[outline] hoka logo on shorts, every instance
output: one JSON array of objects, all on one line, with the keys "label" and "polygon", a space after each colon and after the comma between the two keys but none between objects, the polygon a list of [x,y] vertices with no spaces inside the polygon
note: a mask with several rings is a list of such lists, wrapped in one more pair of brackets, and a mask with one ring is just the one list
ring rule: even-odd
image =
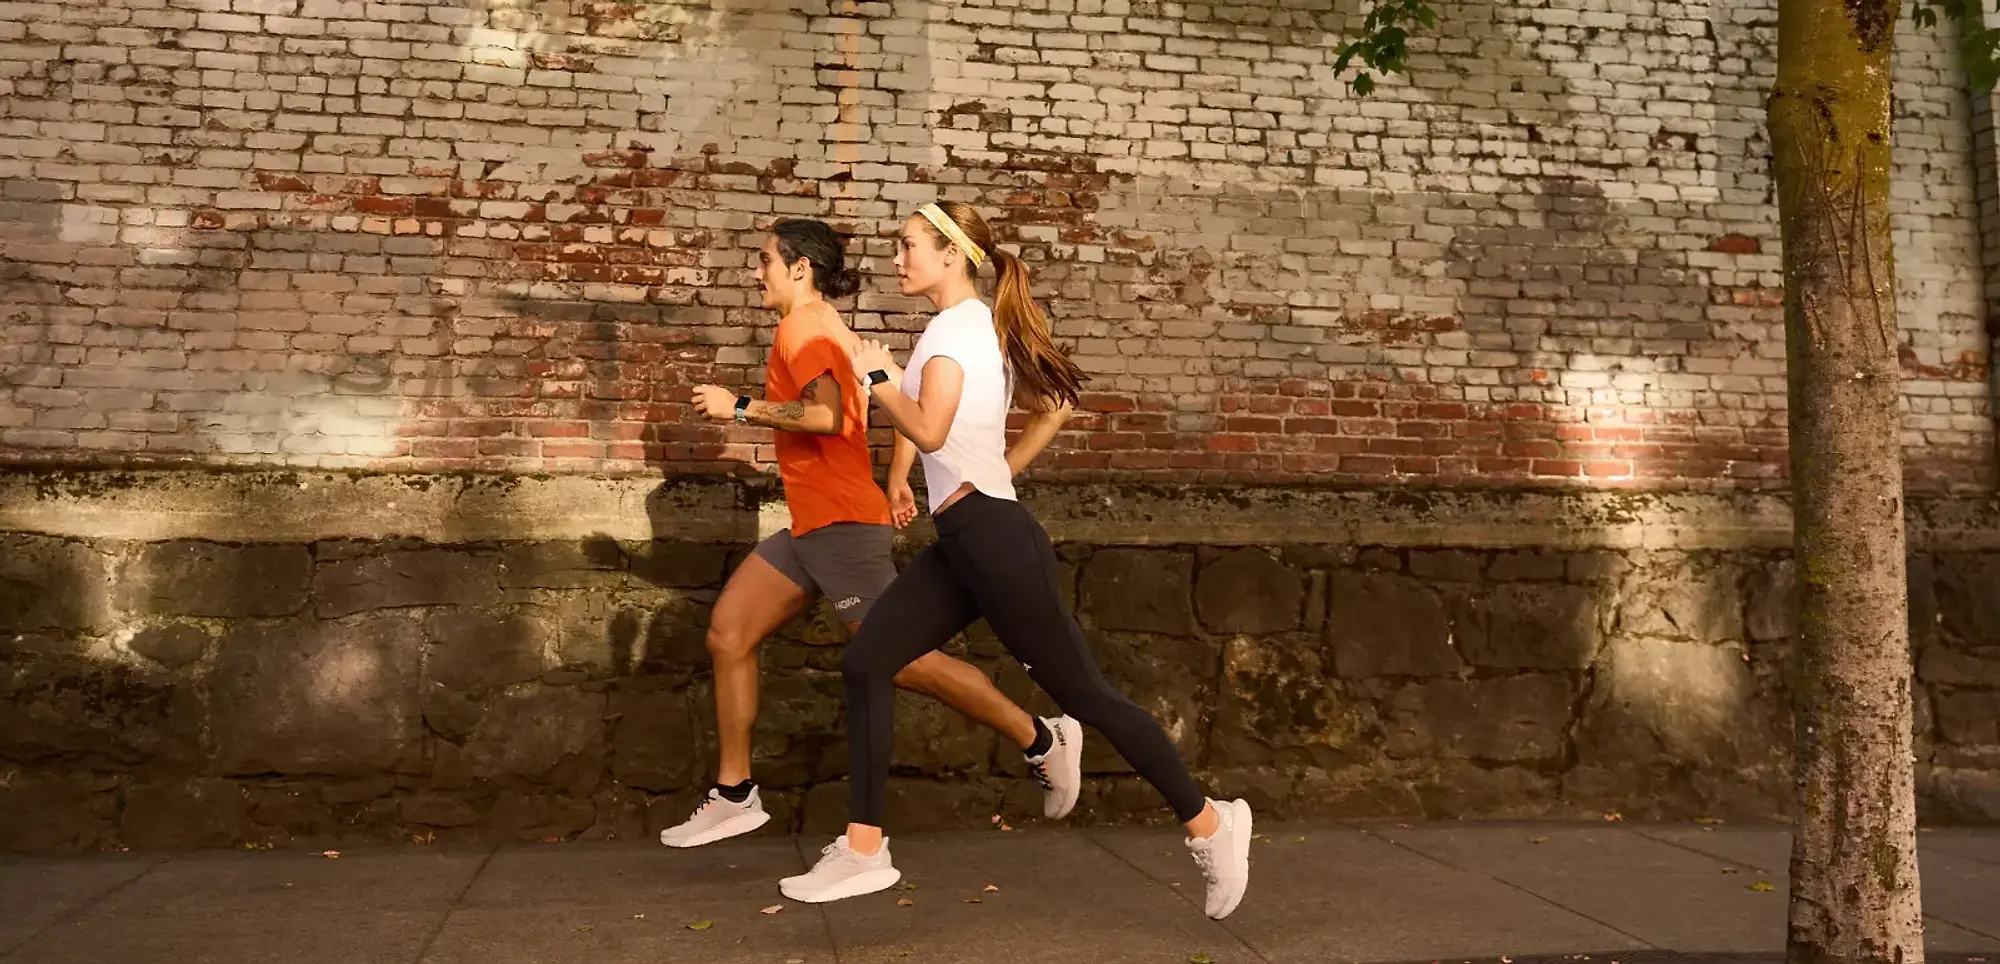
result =
[{"label": "hoka logo on shorts", "polygon": [[848,597],[834,603],[834,607],[838,610],[843,610],[851,608],[856,605],[861,601],[858,597]]}]

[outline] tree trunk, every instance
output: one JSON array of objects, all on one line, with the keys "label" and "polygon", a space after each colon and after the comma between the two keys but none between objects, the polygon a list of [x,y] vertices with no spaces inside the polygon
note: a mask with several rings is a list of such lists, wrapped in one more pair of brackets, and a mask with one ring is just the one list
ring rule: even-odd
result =
[{"label": "tree trunk", "polygon": [[1790,394],[1789,413],[1798,610],[1793,677],[1798,802],[1791,880],[1788,964],[1900,964],[1923,961],[1915,818],[1911,697],[1894,282],[1890,245],[1891,69],[1898,0],[1779,0],[1778,70],[1768,112],[1781,219]]}]

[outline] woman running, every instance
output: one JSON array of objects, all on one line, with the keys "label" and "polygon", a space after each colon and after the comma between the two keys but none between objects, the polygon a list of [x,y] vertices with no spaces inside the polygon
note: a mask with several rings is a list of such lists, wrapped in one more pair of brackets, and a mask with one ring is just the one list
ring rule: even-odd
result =
[{"label": "woman running", "polygon": [[[996,247],[989,225],[967,204],[927,204],[903,227],[896,262],[904,293],[926,296],[938,310],[915,345],[908,370],[900,370],[879,341],[852,345],[853,371],[900,432],[890,476],[890,497],[907,490],[912,449],[921,452],[928,499],[938,534],[883,594],[844,655],[851,766],[851,823],[810,872],[781,881],[781,891],[794,900],[817,903],[881,891],[899,880],[881,826],[893,731],[894,678],[903,667],[933,651],[983,615],[1001,642],[1069,716],[1098,730],[1164,797],[1188,830],[1187,844],[1207,883],[1205,913],[1218,920],[1235,910],[1247,887],[1252,815],[1245,801],[1213,802],[1197,787],[1159,723],[1109,684],[1094,663],[1079,625],[1062,604],[1056,581],[1057,561],[1048,534],[1016,500],[1012,479],[1046,446],[1077,400],[1082,374],[1051,342],[1048,323],[1031,298],[1027,268],[1017,257]],[[978,299],[974,271],[989,258],[997,262],[998,283],[994,309]],[[1006,420],[1012,400],[1034,414],[1013,450],[1006,448]]]},{"label": "woman running", "polygon": [[[762,541],[731,575],[713,609],[707,642],[712,659],[719,754],[717,782],[689,819],[660,833],[661,843],[678,848],[701,846],[755,830],[770,820],[751,772],[753,727],[758,713],[760,643],[823,594],[851,635],[895,577],[891,528],[906,525],[917,511],[905,487],[903,500],[892,506],[875,479],[868,446],[865,390],[851,375],[850,346],[858,340],[827,300],[856,293],[861,279],[844,261],[841,240],[824,222],[800,219],[776,223],[759,251],[756,275],[765,306],[781,317],[766,368],[764,397],[758,400],[717,385],[696,386],[692,400],[708,418],[771,426],[791,525]],[[1030,769],[1044,788],[1044,816],[1060,819],[1073,807],[1080,781],[1081,728],[1071,719],[1036,720],[1005,697],[976,665],[932,652],[897,674],[896,685],[934,697],[969,718],[994,729],[1023,748]]]}]

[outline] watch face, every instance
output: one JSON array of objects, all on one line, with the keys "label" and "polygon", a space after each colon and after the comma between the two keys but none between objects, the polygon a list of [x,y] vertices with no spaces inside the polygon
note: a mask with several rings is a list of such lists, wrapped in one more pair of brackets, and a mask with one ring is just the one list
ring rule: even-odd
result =
[{"label": "watch face", "polygon": [[869,381],[871,385],[879,385],[889,380],[889,377],[885,371],[879,369],[869,373]]}]

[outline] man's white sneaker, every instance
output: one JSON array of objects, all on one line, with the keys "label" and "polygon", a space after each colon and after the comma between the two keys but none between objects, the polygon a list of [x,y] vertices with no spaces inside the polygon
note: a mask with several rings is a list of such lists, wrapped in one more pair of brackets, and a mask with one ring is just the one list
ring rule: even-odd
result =
[{"label": "man's white sneaker", "polygon": [[669,847],[692,848],[749,832],[760,827],[770,819],[769,813],[762,807],[759,788],[753,787],[748,798],[741,804],[728,800],[718,789],[711,788],[706,799],[684,823],[664,830],[660,835],[661,843]]},{"label": "man's white sneaker", "polygon": [[1187,844],[1206,882],[1205,914],[1210,918],[1220,920],[1235,911],[1248,886],[1250,845],[1252,838],[1252,812],[1246,801],[1238,799],[1226,803],[1210,800],[1220,816],[1220,826],[1209,838],[1188,838]]},{"label": "man's white sneaker", "polygon": [[1079,723],[1066,715],[1058,718],[1041,720],[1052,735],[1052,746],[1042,757],[1028,757],[1027,762],[1045,792],[1045,818],[1060,819],[1067,816],[1077,801],[1081,783],[1080,764],[1082,748],[1082,731]]},{"label": "man's white sneaker", "polygon": [[822,858],[807,874],[782,879],[781,891],[787,898],[806,903],[823,903],[877,892],[893,886],[900,878],[900,871],[892,866],[887,837],[875,855],[863,856],[849,848],[847,836],[843,835],[822,850]]}]

